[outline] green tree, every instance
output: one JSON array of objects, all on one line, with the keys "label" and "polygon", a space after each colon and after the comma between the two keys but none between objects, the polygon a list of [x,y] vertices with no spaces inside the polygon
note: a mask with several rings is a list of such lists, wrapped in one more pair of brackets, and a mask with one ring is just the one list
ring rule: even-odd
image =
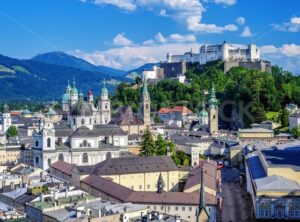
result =
[{"label": "green tree", "polygon": [[158,155],[166,155],[167,153],[167,149],[168,145],[167,141],[164,140],[161,135],[158,135],[156,140],[155,143],[155,152],[156,150],[155,154]]},{"label": "green tree", "polygon": [[18,134],[18,130],[16,126],[12,125],[7,129],[6,135],[8,138],[17,136]]},{"label": "green tree", "polygon": [[142,147],[140,155],[143,156],[154,156],[156,153],[155,145],[151,132],[148,130],[146,130],[143,135],[142,137],[142,141],[141,146]]},{"label": "green tree", "polygon": [[282,127],[287,127],[289,124],[289,113],[287,109],[283,109],[281,115],[281,123]]},{"label": "green tree", "polygon": [[188,159],[184,159],[183,164],[185,166],[190,166],[190,160]]},{"label": "green tree", "polygon": [[292,129],[291,132],[292,136],[297,139],[298,138],[300,137],[300,132],[298,128],[299,127],[296,127]]}]

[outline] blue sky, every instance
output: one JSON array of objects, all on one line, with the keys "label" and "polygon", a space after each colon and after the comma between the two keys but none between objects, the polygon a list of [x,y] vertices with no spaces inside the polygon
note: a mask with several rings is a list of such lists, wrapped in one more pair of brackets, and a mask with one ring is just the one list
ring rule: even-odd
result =
[{"label": "blue sky", "polygon": [[85,59],[95,64],[111,66],[122,69],[130,69],[148,62],[163,61],[167,52],[175,54],[184,52],[191,49],[196,52],[200,44],[209,43],[219,43],[225,40],[231,43],[242,44],[254,43],[261,47],[262,58],[267,59],[293,72],[300,73],[300,2],[296,0],[279,0],[273,1],[265,0],[117,0],[0,0],[0,25],[1,29],[0,42],[0,53],[9,56],[19,58],[30,58],[39,53],[54,51],[64,51]]}]

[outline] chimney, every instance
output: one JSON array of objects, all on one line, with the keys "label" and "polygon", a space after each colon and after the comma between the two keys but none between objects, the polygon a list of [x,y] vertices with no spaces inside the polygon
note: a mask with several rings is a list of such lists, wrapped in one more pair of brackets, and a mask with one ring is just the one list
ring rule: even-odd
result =
[{"label": "chimney", "polygon": [[68,198],[69,187],[66,187],[65,192],[65,197]]},{"label": "chimney", "polygon": [[152,215],[150,211],[148,211],[147,214],[147,221],[150,221],[152,219]]},{"label": "chimney", "polygon": [[159,211],[158,218],[160,220],[164,219],[163,218],[163,214],[160,212]]},{"label": "chimney", "polygon": [[44,202],[44,194],[42,192],[40,195],[40,202]]}]

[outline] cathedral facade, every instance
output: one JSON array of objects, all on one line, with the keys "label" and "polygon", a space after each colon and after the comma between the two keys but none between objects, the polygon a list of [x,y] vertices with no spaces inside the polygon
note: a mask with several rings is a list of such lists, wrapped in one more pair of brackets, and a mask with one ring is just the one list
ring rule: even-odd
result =
[{"label": "cathedral facade", "polygon": [[128,136],[119,126],[109,124],[111,116],[110,109],[110,100],[108,95],[108,91],[104,85],[101,91],[100,99],[97,106],[94,105],[93,95],[91,90],[88,91],[86,102],[82,93],[78,93],[74,80],[72,88],[68,83],[65,94],[62,97],[62,110],[64,114],[64,119],[55,123],[47,114],[40,122],[39,129],[33,133],[33,146],[34,166],[47,170],[50,165],[58,160],[79,165],[92,165],[100,162],[108,158],[118,157],[127,152]]}]

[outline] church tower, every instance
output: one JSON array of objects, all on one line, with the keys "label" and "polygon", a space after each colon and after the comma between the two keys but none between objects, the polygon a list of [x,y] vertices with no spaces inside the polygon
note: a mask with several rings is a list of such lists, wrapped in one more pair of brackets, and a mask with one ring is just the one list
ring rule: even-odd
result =
[{"label": "church tower", "polygon": [[78,100],[78,91],[76,87],[75,79],[73,79],[73,87],[71,88],[70,95],[70,99],[71,105],[75,104]]},{"label": "church tower", "polygon": [[203,98],[202,105],[202,109],[199,114],[199,124],[202,125],[207,125],[208,123],[208,113],[207,113],[204,101],[204,100]]},{"label": "church tower", "polygon": [[91,88],[90,88],[88,92],[87,99],[88,103],[93,107],[93,94]]},{"label": "church tower", "polygon": [[98,105],[100,114],[100,124],[108,124],[111,120],[111,106],[109,97],[108,92],[105,81],[103,81],[103,86],[101,92],[99,103]]},{"label": "church tower", "polygon": [[3,132],[6,133],[6,132],[11,125],[11,117],[8,105],[6,103],[4,106],[4,111],[2,115],[2,122]]},{"label": "church tower", "polygon": [[209,132],[212,134],[214,134],[218,132],[218,100],[216,99],[215,90],[214,84],[213,83],[212,88],[210,93],[210,97],[208,103],[208,115],[209,119],[208,123],[209,127]]},{"label": "church tower", "polygon": [[142,103],[142,116],[145,127],[149,129],[150,125],[150,115],[151,109],[150,104],[151,106],[150,96],[148,91],[147,82],[146,78],[144,78],[143,85]]},{"label": "church tower", "polygon": [[62,111],[64,112],[68,112],[69,110],[69,106],[71,95],[71,87],[69,83],[69,82],[68,80],[68,85],[67,85],[65,94],[63,94],[62,99]]}]

